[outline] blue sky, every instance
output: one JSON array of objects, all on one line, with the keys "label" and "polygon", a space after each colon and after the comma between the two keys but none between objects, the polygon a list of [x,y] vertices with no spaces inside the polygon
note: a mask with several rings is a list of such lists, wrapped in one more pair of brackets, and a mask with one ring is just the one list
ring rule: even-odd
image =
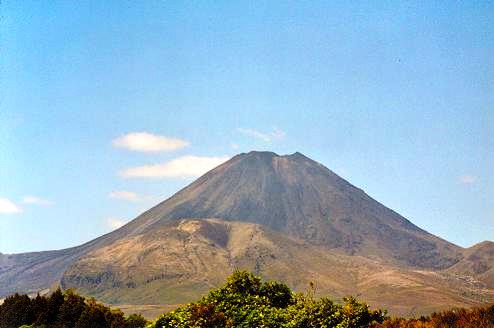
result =
[{"label": "blue sky", "polygon": [[487,2],[332,2],[215,2],[3,1],[1,5],[0,198],[0,252],[7,253],[61,248],[86,242],[129,220],[192,181],[200,172],[235,154],[252,150],[270,150],[283,154],[299,151],[323,164],[424,229],[465,247],[487,239],[494,240],[494,51],[494,2]]}]

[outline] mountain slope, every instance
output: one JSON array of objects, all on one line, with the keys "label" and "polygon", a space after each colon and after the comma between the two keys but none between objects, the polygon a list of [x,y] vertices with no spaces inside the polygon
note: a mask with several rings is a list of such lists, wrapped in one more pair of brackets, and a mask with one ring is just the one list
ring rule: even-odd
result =
[{"label": "mountain slope", "polygon": [[82,293],[92,295],[103,301],[115,304],[159,304],[178,304],[192,301],[207,293],[209,289],[217,287],[236,268],[248,269],[266,278],[284,281],[297,291],[306,291],[311,281],[315,283],[317,294],[340,298],[346,295],[358,295],[374,306],[386,306],[393,314],[407,315],[456,306],[471,306],[480,304],[486,300],[494,300],[494,292],[487,290],[479,282],[465,281],[453,275],[425,270],[400,269],[358,256],[351,256],[337,252],[330,252],[325,248],[292,238],[257,224],[225,221],[218,219],[184,219],[173,221],[151,232],[122,239],[108,246],[89,253],[74,263],[63,276],[62,283],[63,288],[75,288]]},{"label": "mountain slope", "polygon": [[57,285],[67,267],[83,255],[97,248],[106,243],[113,241],[109,239],[103,243],[101,238],[77,247],[67,249],[50,251],[24,253],[20,254],[0,254],[0,297],[17,292],[22,293],[35,293],[41,290],[52,287],[53,283]]},{"label": "mountain slope", "polygon": [[[389,299],[402,295],[403,312],[411,309],[415,304],[424,310],[438,307],[446,300],[452,304],[472,305],[481,298],[488,299],[494,284],[491,267],[483,273],[476,272],[478,264],[491,261],[489,245],[470,252],[426,232],[378,202],[325,167],[299,153],[283,156],[268,152],[251,152],[238,155],[204,175],[168,199],[142,214],[121,228],[80,246],[64,250],[10,255],[0,255],[0,297],[15,292],[35,292],[59,283],[66,287],[78,287],[84,292],[101,297],[108,301],[132,303],[155,302],[159,299],[178,302],[216,285],[237,265],[252,269],[268,277],[287,281],[294,288],[302,289],[311,277],[318,281],[321,291],[328,291],[335,295],[358,293],[378,305]],[[186,218],[192,226],[205,224],[202,229],[214,229],[206,234],[184,232],[181,222]],[[239,227],[255,232],[255,239],[245,239]],[[140,294],[141,290],[149,291],[149,285],[156,290],[156,294]],[[208,274],[200,278],[197,273],[205,270]]]},{"label": "mountain slope", "polygon": [[448,267],[459,261],[462,256],[460,248],[422,230],[395,212],[387,208],[325,167],[299,153],[282,157],[270,152],[251,152],[247,154],[240,154],[204,175],[169,199],[143,214],[124,228],[128,234],[139,234],[156,228],[169,220],[184,218],[204,218],[213,217],[227,220],[251,222],[265,225],[275,230],[321,245],[342,250],[349,254],[355,254],[389,260],[406,265],[439,269]]},{"label": "mountain slope", "polygon": [[464,258],[456,264],[448,269],[448,272],[450,272],[462,275],[471,275],[489,286],[494,287],[494,242],[489,241],[485,241],[464,250]]}]

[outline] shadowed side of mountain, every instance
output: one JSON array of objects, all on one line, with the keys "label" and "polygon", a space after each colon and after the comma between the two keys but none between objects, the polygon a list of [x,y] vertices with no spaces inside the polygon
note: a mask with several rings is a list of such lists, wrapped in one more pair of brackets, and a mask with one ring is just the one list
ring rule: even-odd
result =
[{"label": "shadowed side of mountain", "polygon": [[315,283],[318,296],[327,295],[337,298],[347,295],[356,295],[377,307],[387,306],[394,314],[426,313],[453,306],[470,306],[479,304],[486,299],[494,300],[494,293],[487,291],[480,285],[458,279],[453,275],[424,270],[420,271],[400,269],[358,256],[345,255],[286,235],[257,224],[226,221],[218,219],[183,219],[171,221],[157,229],[140,235],[130,236],[88,254],[76,261],[64,274],[61,285],[65,288],[75,288],[81,293],[94,296],[106,302],[116,304],[173,304],[186,303],[199,298],[213,288],[218,287],[235,268],[247,269],[265,278],[284,281],[297,291],[306,291],[311,281]]},{"label": "shadowed side of mountain", "polygon": [[426,232],[395,212],[384,206],[322,165],[299,153],[283,156],[270,152],[251,152],[246,154],[240,154],[206,174],[167,200],[143,214],[123,228],[127,234],[137,234],[154,229],[169,221],[184,218],[203,218],[214,217],[232,221],[243,221],[261,224],[270,228],[313,243],[344,251],[348,254],[356,254],[417,267],[441,269],[451,266],[462,258],[461,248]]}]

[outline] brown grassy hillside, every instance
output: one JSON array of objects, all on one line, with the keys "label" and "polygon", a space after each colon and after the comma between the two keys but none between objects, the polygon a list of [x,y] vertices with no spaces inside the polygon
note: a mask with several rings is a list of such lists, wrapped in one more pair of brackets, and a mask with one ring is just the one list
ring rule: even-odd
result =
[{"label": "brown grassy hillside", "polygon": [[83,294],[93,295],[106,302],[121,304],[171,304],[186,303],[198,298],[212,288],[218,287],[235,268],[245,268],[268,279],[274,279],[286,282],[297,291],[305,291],[311,281],[315,283],[317,295],[331,295],[337,298],[347,295],[357,295],[372,305],[389,308],[392,313],[404,315],[427,313],[433,310],[477,305],[488,300],[494,300],[494,292],[487,290],[483,284],[472,280],[464,280],[453,275],[426,270],[401,269],[359,256],[355,256],[329,251],[325,247],[312,245],[306,242],[284,235],[262,226],[249,223],[231,222],[215,219],[172,221],[167,225],[148,233],[123,239],[90,253],[73,264],[66,272],[62,281],[63,288],[76,288]]}]

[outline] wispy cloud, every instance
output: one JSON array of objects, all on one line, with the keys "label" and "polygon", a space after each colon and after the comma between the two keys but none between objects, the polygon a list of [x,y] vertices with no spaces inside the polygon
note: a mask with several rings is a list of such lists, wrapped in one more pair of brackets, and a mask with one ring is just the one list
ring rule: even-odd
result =
[{"label": "wispy cloud", "polygon": [[253,129],[241,128],[236,129],[241,133],[248,136],[267,142],[269,142],[271,139],[272,138],[268,135],[270,134],[263,133],[259,131]]},{"label": "wispy cloud", "polygon": [[286,135],[286,133],[282,130],[276,127],[275,127],[269,132],[265,133],[254,129],[246,128],[238,128],[237,131],[241,133],[250,137],[252,137],[265,142],[270,142],[274,140],[278,140],[283,139]]},{"label": "wispy cloud", "polygon": [[125,221],[125,220],[117,218],[112,217],[104,219],[104,222],[107,227],[113,230],[117,229],[121,227],[128,222]]},{"label": "wispy cloud", "polygon": [[464,175],[459,177],[459,181],[461,184],[470,185],[475,183],[477,179],[477,177],[472,175]]},{"label": "wispy cloud", "polygon": [[115,147],[124,148],[132,151],[149,152],[165,152],[177,150],[185,147],[189,145],[189,142],[181,139],[176,138],[172,138],[153,134],[146,132],[134,132],[122,136],[113,140],[112,143]]},{"label": "wispy cloud", "polygon": [[272,138],[277,139],[283,139],[286,135],[285,131],[282,130],[276,127],[271,131],[270,135],[271,133]]},{"label": "wispy cloud", "polygon": [[46,206],[50,206],[54,204],[54,202],[46,199],[35,196],[24,196],[22,202],[25,204],[35,205]]},{"label": "wispy cloud", "polygon": [[22,212],[22,209],[16,204],[10,200],[6,198],[0,198],[0,214],[13,214],[17,213]]},{"label": "wispy cloud", "polygon": [[108,194],[108,197],[115,199],[130,201],[134,202],[139,200],[140,198],[138,194],[133,192],[127,191],[113,191]]},{"label": "wispy cloud", "polygon": [[138,177],[143,178],[183,178],[198,177],[229,159],[227,156],[217,157],[183,156],[161,164],[149,165],[125,169],[119,173],[123,177],[130,178],[134,178]]}]

